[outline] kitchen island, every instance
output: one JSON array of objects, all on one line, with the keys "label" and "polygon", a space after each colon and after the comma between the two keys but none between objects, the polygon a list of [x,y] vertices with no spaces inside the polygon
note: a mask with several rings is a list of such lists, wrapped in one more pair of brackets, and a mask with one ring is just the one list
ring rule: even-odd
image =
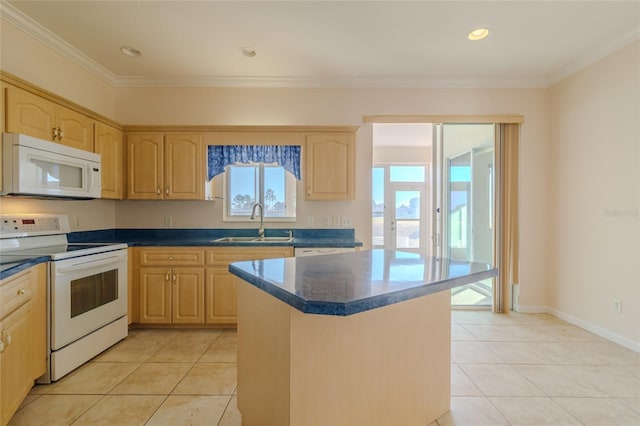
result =
[{"label": "kitchen island", "polygon": [[408,252],[373,250],[323,256],[240,262],[231,264],[228,270],[238,278],[238,407],[245,425],[426,425],[448,411],[450,402],[450,293],[444,290],[496,276],[498,271],[484,264],[437,259]]}]

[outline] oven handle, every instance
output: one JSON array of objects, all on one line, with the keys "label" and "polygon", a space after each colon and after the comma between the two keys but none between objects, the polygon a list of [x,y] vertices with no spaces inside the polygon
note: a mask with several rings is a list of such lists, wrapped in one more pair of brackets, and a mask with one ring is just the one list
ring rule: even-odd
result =
[{"label": "oven handle", "polygon": [[59,267],[55,270],[59,273],[66,273],[84,269],[86,269],[89,267],[95,267],[114,263],[122,259],[125,259],[127,256],[126,252],[124,253],[118,253],[105,259],[100,259],[100,260],[77,263],[70,266],[64,267]]}]

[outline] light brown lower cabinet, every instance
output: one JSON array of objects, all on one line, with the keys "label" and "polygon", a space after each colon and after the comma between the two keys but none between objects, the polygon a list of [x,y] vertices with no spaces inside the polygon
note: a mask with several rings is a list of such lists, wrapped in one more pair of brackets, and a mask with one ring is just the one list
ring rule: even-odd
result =
[{"label": "light brown lower cabinet", "polygon": [[180,267],[168,268],[142,267],[139,274],[141,307],[140,316],[140,323],[153,324],[202,324],[204,320],[204,267]]},{"label": "light brown lower cabinet", "polygon": [[232,326],[237,323],[236,292],[235,277],[228,272],[229,263],[240,261],[287,257],[293,256],[293,247],[138,247],[134,249],[132,267],[134,269],[131,296],[134,301],[131,306],[138,311],[130,312],[131,321],[141,324],[171,325],[176,324],[198,324]]},{"label": "light brown lower cabinet", "polygon": [[46,264],[39,264],[0,282],[0,425],[6,425],[9,421],[34,384],[34,380],[46,372]]},{"label": "light brown lower cabinet", "polygon": [[206,255],[205,310],[205,323],[210,324],[230,324],[235,325],[237,321],[237,300],[236,277],[229,273],[228,269],[230,263],[242,261],[289,257],[293,257],[293,247],[263,247],[214,247],[206,250]]}]

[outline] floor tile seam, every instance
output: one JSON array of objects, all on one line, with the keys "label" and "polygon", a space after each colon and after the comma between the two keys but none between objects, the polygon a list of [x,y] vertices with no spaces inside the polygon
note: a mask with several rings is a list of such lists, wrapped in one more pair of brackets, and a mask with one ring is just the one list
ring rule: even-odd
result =
[{"label": "floor tile seam", "polygon": [[195,367],[197,364],[197,362],[194,362],[192,365],[185,373],[176,383],[169,392],[168,396],[169,395],[173,395],[173,393],[177,388],[185,379],[189,374]]},{"label": "floor tile seam", "polygon": [[[588,391],[595,391],[602,394],[598,396],[588,396],[594,398],[614,398],[614,396],[609,395],[606,391],[599,386],[597,382],[592,380],[588,378],[581,374],[580,377],[584,382],[592,388]],[[548,392],[543,389],[541,389],[544,394],[545,395],[551,398],[586,398],[587,396],[577,394],[563,395]],[[534,386],[539,387],[534,383],[527,377],[522,372],[518,371],[521,375],[525,376],[526,379],[534,384]],[[566,368],[568,366],[552,365],[551,366]],[[550,365],[544,365],[534,364],[545,367],[547,367]]]},{"label": "floor tile seam", "polygon": [[507,416],[493,403],[495,402],[490,399],[493,398],[520,398],[525,399],[538,398],[542,398],[547,399],[553,402],[559,409],[563,411],[580,424],[584,426],[585,424],[573,415],[573,413],[567,409],[558,402],[553,398],[554,397],[544,396],[521,396],[499,397],[489,397],[489,399],[496,409],[505,417]]},{"label": "floor tile seam", "polygon": [[[88,407],[74,419],[69,424],[70,426],[74,424],[81,418],[98,404],[106,395],[107,394],[100,394],[100,398],[97,398],[95,402]],[[84,395],[88,395],[86,394],[70,394],[73,395],[78,395],[76,396]]]},{"label": "floor tile seam", "polygon": [[[476,399],[480,398],[485,400],[491,404],[493,406],[504,421],[506,425],[511,425],[513,426],[513,423],[508,420],[505,416],[493,403],[490,399],[489,397],[483,395],[481,396],[468,396],[454,397],[457,398],[471,398]],[[442,423],[437,419],[436,418],[436,423],[440,426],[445,426],[446,424],[447,423]],[[451,409],[448,413],[452,413]]]},{"label": "floor tile seam", "polygon": [[233,398],[233,394],[232,394],[226,404],[224,410],[222,410],[222,414],[221,414],[220,418],[216,424],[217,426],[221,426],[220,425],[231,403],[231,401]]},{"label": "floor tile seam", "polygon": [[210,396],[229,396],[231,397],[235,395],[232,393],[212,393],[208,392],[198,393],[173,393],[173,392],[170,394],[166,396],[182,396],[189,397]]},{"label": "floor tile seam", "polygon": [[508,366],[510,370],[514,371],[517,375],[521,377],[523,380],[531,385],[540,392],[541,396],[542,395],[548,396],[544,390],[525,375],[520,371],[518,369],[514,368],[507,364],[504,365]]},{"label": "floor tile seam", "polygon": [[508,361],[494,362],[479,362],[473,362],[455,361],[455,363],[463,365],[466,364],[478,364],[495,365],[502,364],[512,366],[554,366],[566,368],[567,367],[636,367],[640,367],[635,364],[625,364],[603,363],[567,363],[567,364],[556,362],[512,362]]},{"label": "floor tile seam", "polygon": [[16,410],[16,413],[21,410],[25,408],[31,404],[35,401],[42,397],[45,394],[28,394],[27,396],[31,395],[34,396],[35,396],[35,398],[31,398],[31,400],[25,403],[26,399],[26,396],[25,398],[20,405],[18,410]]},{"label": "floor tile seam", "polygon": [[144,422],[144,423],[141,424],[144,425],[148,424],[148,423],[168,399],[169,395],[166,395],[164,399],[162,401],[153,411]]}]

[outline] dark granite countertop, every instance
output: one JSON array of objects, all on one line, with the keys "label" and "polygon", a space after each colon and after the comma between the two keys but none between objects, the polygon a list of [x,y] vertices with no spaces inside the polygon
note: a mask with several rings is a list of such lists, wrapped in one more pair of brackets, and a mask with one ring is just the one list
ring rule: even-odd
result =
[{"label": "dark granite countertop", "polygon": [[[290,230],[293,234],[293,241],[260,243],[254,242],[215,242],[216,239],[229,236],[240,237],[257,236],[257,228],[228,229],[181,229],[161,228],[163,229],[114,229],[68,233],[68,242],[73,243],[125,243],[131,246],[168,246],[237,247],[267,246],[314,247],[362,247],[362,242],[355,240],[355,233],[353,229],[266,229],[266,235],[278,237],[288,236]],[[5,253],[0,253],[0,279],[8,278],[12,275],[38,263],[46,262],[51,259],[47,256],[32,257],[16,256]]]},{"label": "dark granite countertop", "polygon": [[24,270],[41,263],[48,262],[51,258],[48,256],[16,256],[0,254],[0,280],[7,278]]},{"label": "dark granite countertop", "polygon": [[485,264],[429,257],[414,253],[386,250],[369,250],[321,256],[250,261],[232,263],[229,268],[230,272],[304,313],[346,316],[427,295],[496,276],[498,271]]}]

